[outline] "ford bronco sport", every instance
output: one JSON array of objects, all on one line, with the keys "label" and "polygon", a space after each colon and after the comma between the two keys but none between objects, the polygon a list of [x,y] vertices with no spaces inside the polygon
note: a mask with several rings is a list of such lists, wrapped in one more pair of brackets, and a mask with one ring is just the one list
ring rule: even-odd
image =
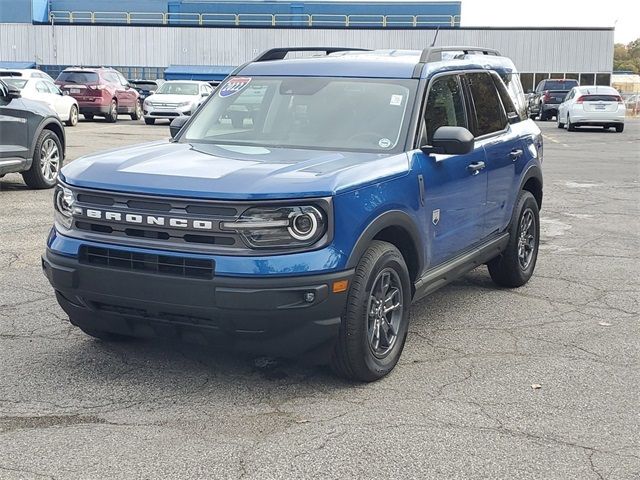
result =
[{"label": "ford bronco sport", "polygon": [[[528,119],[522,88],[512,62],[490,49],[471,47],[433,47],[420,51],[361,51],[353,49],[306,48],[272,49],[236,70],[193,116],[173,120],[173,139],[119,149],[78,159],[64,168],[54,197],[55,221],[41,265],[70,321],[91,336],[111,340],[133,336],[165,335],[218,342],[256,353],[289,356],[312,353],[326,359],[340,376],[371,382],[389,373],[398,361],[407,337],[410,304],[477,266],[487,264],[492,279],[502,287],[521,287],[534,272],[539,242],[539,211],[542,199],[542,137],[535,123]],[[323,51],[323,56],[286,58],[289,51]],[[229,114],[252,106],[241,122]]]}]

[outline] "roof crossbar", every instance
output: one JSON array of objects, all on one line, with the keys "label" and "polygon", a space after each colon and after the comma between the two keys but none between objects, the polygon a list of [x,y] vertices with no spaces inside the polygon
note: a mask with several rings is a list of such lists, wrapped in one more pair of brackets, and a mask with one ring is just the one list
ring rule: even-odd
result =
[{"label": "roof crossbar", "polygon": [[368,49],[343,47],[285,47],[281,48],[274,48],[267,50],[254,59],[252,62],[258,62],[284,59],[289,52],[311,52],[315,51],[320,52],[325,52],[325,56],[331,53],[349,51],[369,51]]},{"label": "roof crossbar", "polygon": [[432,62],[441,60],[441,54],[444,52],[462,52],[465,54],[478,54],[500,56],[500,52],[496,50],[482,47],[466,46],[441,46],[437,47],[428,47],[423,50],[419,61],[422,63]]},{"label": "roof crossbar", "polygon": [[465,46],[443,46],[433,47],[434,46],[423,49],[419,60],[414,69],[413,78],[420,78],[421,73],[425,63],[442,61],[442,52],[463,52],[465,55],[470,54],[501,56],[501,53],[497,50],[483,47]]}]

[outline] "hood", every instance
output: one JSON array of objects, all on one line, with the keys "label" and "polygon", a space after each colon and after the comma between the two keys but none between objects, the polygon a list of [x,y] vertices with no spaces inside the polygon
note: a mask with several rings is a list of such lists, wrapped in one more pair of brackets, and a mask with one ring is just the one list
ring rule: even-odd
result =
[{"label": "hood", "polygon": [[89,188],[170,196],[222,199],[279,199],[329,196],[356,186],[403,174],[408,171],[408,156],[404,153],[395,155],[383,154],[338,152],[328,151],[180,143],[161,141],[106,152],[77,159],[62,169],[61,179],[70,185]]},{"label": "hood", "polygon": [[199,95],[189,95],[167,94],[159,94],[155,93],[147,97],[147,100],[151,102],[166,103],[173,103],[177,104],[185,102],[196,102],[200,98]]}]

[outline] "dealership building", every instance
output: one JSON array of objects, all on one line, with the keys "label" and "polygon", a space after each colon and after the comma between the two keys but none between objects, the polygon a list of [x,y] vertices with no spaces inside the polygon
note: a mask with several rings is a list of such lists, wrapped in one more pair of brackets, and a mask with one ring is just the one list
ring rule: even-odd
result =
[{"label": "dealership building", "polygon": [[422,49],[431,44],[438,29],[437,45],[476,45],[496,49],[513,60],[520,72],[525,89],[531,89],[543,78],[577,78],[581,84],[610,85],[613,66],[614,28],[519,28],[461,27],[461,2],[396,1],[274,0],[105,0],[88,2],[84,0],[0,0],[0,67],[37,66],[53,75],[69,66],[114,66],[130,78],[186,78],[221,80],[233,67],[249,60],[265,49],[286,46],[343,46],[376,49]]}]

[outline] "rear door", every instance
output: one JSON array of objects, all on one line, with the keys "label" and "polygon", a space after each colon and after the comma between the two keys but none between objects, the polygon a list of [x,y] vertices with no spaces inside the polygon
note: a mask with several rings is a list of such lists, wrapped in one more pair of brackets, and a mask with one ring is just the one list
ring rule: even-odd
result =
[{"label": "rear door", "polygon": [[481,238],[485,238],[505,229],[509,222],[513,206],[514,181],[518,162],[524,161],[524,144],[519,134],[519,129],[515,126],[522,120],[513,104],[503,83],[497,74],[486,72],[479,72],[465,74],[466,85],[474,107],[473,132],[476,138],[476,146],[484,148],[486,159],[487,186],[485,218]]},{"label": "rear door", "polygon": [[[426,254],[430,268],[454,257],[478,243],[482,235],[486,197],[487,175],[483,165],[485,161],[485,152],[480,144],[470,153],[461,155],[425,154],[421,150],[416,151],[420,173],[424,187],[424,213],[429,235]],[[459,74],[446,74],[434,77],[430,84],[424,109],[419,145],[429,145],[437,128],[444,126],[454,126],[469,127],[469,110]]]},{"label": "rear door", "polygon": [[23,106],[21,99],[9,99],[7,87],[4,83],[0,82],[0,173],[11,171],[11,166],[18,165],[28,157],[29,147],[29,141],[27,119],[29,113]]}]

